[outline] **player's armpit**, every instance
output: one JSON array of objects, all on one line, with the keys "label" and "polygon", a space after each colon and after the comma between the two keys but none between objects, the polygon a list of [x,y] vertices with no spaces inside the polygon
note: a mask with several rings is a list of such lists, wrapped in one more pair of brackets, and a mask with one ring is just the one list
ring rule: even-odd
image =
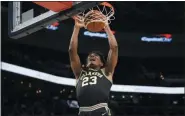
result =
[{"label": "player's armpit", "polygon": [[69,50],[70,64],[73,72],[75,76],[76,80],[78,78],[81,72],[81,64],[80,59],[77,53],[73,52],[74,51],[69,49]]}]

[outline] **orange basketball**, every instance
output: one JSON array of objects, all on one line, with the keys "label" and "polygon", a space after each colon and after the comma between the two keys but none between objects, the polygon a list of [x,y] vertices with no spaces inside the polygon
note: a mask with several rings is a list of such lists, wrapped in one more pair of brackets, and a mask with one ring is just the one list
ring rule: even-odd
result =
[{"label": "orange basketball", "polygon": [[97,32],[102,31],[105,25],[105,23],[101,22],[90,22],[87,26],[86,28],[90,31],[93,32]]},{"label": "orange basketball", "polygon": [[103,30],[103,29],[105,25],[104,21],[106,20],[106,16],[104,15],[100,12],[96,10],[91,10],[93,11],[88,12],[85,17],[84,22],[85,25],[88,30],[92,32],[98,32],[102,30]]}]

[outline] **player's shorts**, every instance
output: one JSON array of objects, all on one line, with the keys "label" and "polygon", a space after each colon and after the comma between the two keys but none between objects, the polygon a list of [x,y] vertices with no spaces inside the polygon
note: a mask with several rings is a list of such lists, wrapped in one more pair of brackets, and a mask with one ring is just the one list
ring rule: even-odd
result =
[{"label": "player's shorts", "polygon": [[111,116],[110,109],[108,107],[107,103],[99,103],[101,104],[92,105],[94,106],[85,107],[81,107],[79,108],[79,112],[78,116]]}]

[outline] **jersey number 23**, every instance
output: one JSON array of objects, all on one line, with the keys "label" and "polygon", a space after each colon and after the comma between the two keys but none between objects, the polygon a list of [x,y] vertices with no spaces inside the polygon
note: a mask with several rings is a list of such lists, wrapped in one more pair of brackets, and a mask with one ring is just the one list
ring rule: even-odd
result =
[{"label": "jersey number 23", "polygon": [[82,87],[89,85],[89,84],[92,85],[97,83],[97,76],[93,76],[91,77],[84,77],[82,81]]}]

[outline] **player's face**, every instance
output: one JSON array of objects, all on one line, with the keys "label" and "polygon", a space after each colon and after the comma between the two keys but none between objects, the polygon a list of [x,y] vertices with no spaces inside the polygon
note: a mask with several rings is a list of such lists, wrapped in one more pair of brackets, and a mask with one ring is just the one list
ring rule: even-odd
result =
[{"label": "player's face", "polygon": [[103,62],[102,64],[100,56],[94,53],[93,53],[88,56],[88,60],[87,64],[88,66],[92,65],[98,67],[99,67],[103,66]]}]

